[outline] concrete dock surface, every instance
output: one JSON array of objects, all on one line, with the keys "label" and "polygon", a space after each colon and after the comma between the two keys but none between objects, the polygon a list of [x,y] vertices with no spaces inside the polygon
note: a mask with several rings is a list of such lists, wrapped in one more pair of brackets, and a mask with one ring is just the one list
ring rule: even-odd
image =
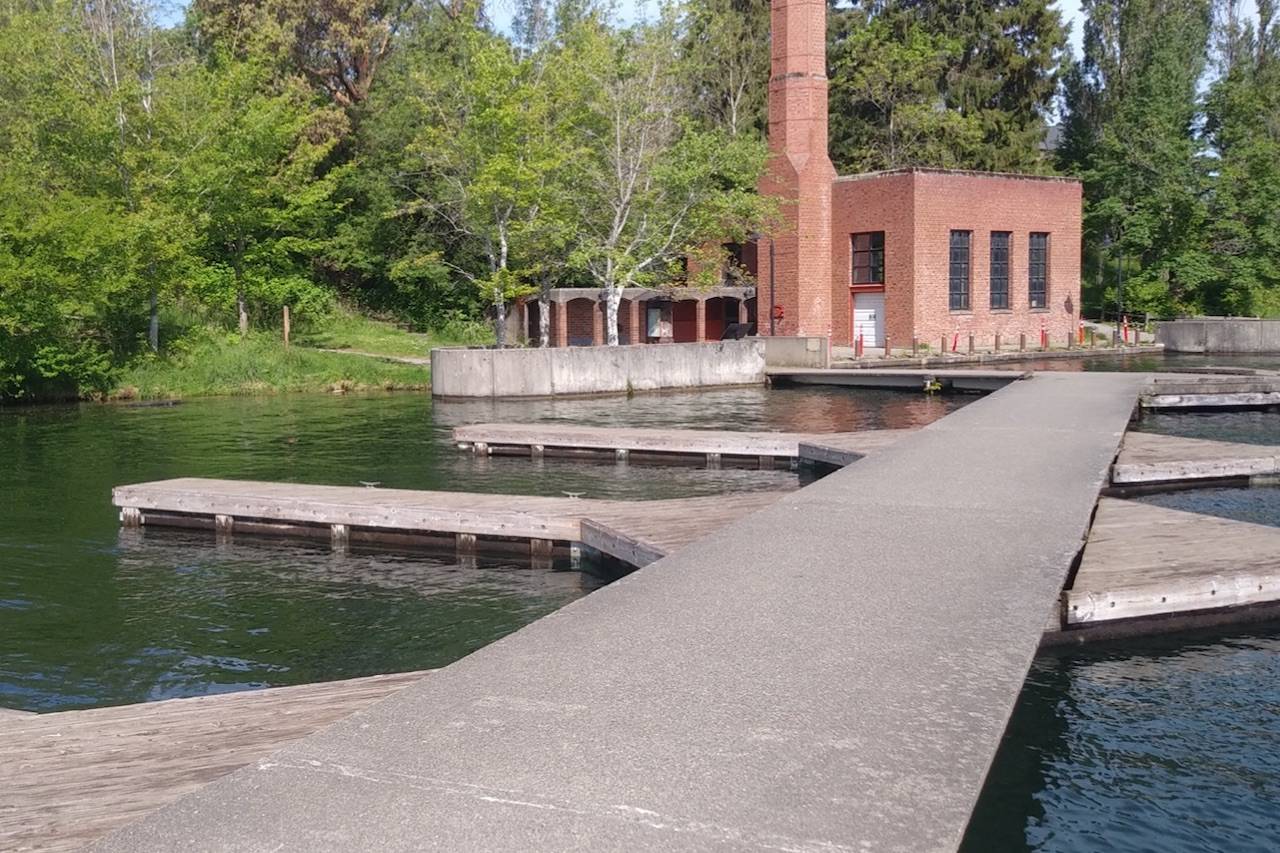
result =
[{"label": "concrete dock surface", "polygon": [[99,850],[706,850],[923,851],[956,849],[1051,611],[1088,528],[1092,511],[1144,381],[1140,375],[1063,373],[1015,383],[481,650],[403,691],[212,784],[99,842]]}]

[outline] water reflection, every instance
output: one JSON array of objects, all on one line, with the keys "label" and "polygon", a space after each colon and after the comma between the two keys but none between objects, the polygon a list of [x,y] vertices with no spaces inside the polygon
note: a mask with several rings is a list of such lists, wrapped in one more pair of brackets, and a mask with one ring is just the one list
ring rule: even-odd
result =
[{"label": "water reflection", "polygon": [[533,569],[525,562],[478,561],[474,566],[426,555],[329,551],[327,545],[236,538],[220,545],[213,535],[168,531],[123,541],[109,495],[115,485],[183,475],[338,484],[378,481],[389,487],[558,495],[567,490],[590,497],[650,498],[798,488],[793,472],[628,466],[559,460],[473,457],[453,448],[449,431],[454,423],[496,420],[824,431],[924,424],[969,401],[831,389],[773,392],[752,388],[621,397],[433,406],[425,395],[295,396],[201,400],[170,407],[66,406],[0,410],[0,706],[47,710],[441,666],[584,594],[597,580],[577,573]]},{"label": "water reflection", "polygon": [[1253,488],[1217,488],[1180,491],[1139,496],[1134,499],[1166,508],[1198,513],[1269,526],[1280,527],[1280,487],[1257,487]]},{"label": "water reflection", "polygon": [[1240,411],[1173,411],[1143,412],[1140,418],[1132,424],[1131,429],[1136,431],[1192,438],[1249,444],[1280,445],[1280,412],[1273,410],[1244,410]]}]

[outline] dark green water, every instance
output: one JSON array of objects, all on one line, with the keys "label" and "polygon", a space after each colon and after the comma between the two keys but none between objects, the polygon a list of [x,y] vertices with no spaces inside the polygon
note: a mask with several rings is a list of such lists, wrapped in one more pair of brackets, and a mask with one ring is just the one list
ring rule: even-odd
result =
[{"label": "dark green water", "polygon": [[550,420],[598,424],[688,423],[708,427],[829,430],[908,426],[933,420],[966,400],[880,393],[747,390],[521,403],[435,405],[424,395],[239,398],[198,401],[171,407],[79,406],[0,410],[0,706],[41,711],[131,702],[443,666],[592,590],[601,582],[583,572],[533,570],[524,562],[459,565],[453,557],[369,552],[337,555],[324,548],[244,537],[217,548],[212,537],[162,530],[140,535],[122,534],[109,498],[112,486],[182,475],[342,484],[377,480],[390,487],[555,495],[567,490],[593,497],[664,497],[798,486],[795,475],[785,472],[596,465],[508,458],[478,459],[453,449],[448,432],[457,422]]},{"label": "dark green water", "polygon": [[[204,400],[170,408],[66,407],[0,411],[0,706],[44,710],[112,704],[441,666],[570,602],[602,583],[589,573],[499,562],[462,565],[451,557],[355,551],[341,556],[322,546],[244,538],[219,546],[210,535],[166,531],[122,535],[108,496],[116,484],[189,475],[347,484],[372,479],[397,487],[643,498],[797,486],[788,472],[599,465],[520,459],[476,459],[451,448],[447,430],[456,423],[498,420],[824,431],[905,426],[931,421],[967,399],[844,391],[756,389],[570,401],[432,406],[422,395]],[[1168,638],[1043,657],[1035,663],[966,841],[965,851],[1262,851],[1280,848],[1280,625],[1245,634]]]}]

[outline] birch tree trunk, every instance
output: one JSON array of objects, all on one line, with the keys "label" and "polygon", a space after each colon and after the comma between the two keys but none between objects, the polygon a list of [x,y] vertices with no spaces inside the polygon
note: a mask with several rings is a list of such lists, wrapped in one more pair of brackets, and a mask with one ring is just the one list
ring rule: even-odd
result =
[{"label": "birch tree trunk", "polygon": [[[148,332],[148,343],[152,352],[158,352],[159,333],[158,310],[158,288],[153,284],[150,290],[149,298],[150,304],[150,310]],[[151,274],[154,283],[155,278],[154,270]]]},{"label": "birch tree trunk", "polygon": [[618,328],[618,310],[622,295],[622,288],[615,284],[606,289],[606,314],[605,318],[606,330],[606,341],[608,346],[615,346],[619,345]]},{"label": "birch tree trunk", "polygon": [[550,348],[551,304],[549,290],[545,287],[539,295],[539,344],[541,348]]},{"label": "birch tree trunk", "polygon": [[494,298],[495,337],[497,347],[500,349],[505,347],[506,335],[506,304],[502,294],[501,288],[495,288]]}]

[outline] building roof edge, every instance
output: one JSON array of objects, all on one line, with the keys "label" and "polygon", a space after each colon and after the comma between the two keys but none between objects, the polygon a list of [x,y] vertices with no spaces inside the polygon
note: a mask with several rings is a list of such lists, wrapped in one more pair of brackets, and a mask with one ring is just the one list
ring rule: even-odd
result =
[{"label": "building roof edge", "polygon": [[1081,184],[1080,180],[1074,177],[1050,175],[1037,175],[1022,173],[916,167],[904,167],[900,168],[837,176],[835,181],[844,182],[875,179],[899,175],[918,174],[1023,180],[1060,183]]}]

